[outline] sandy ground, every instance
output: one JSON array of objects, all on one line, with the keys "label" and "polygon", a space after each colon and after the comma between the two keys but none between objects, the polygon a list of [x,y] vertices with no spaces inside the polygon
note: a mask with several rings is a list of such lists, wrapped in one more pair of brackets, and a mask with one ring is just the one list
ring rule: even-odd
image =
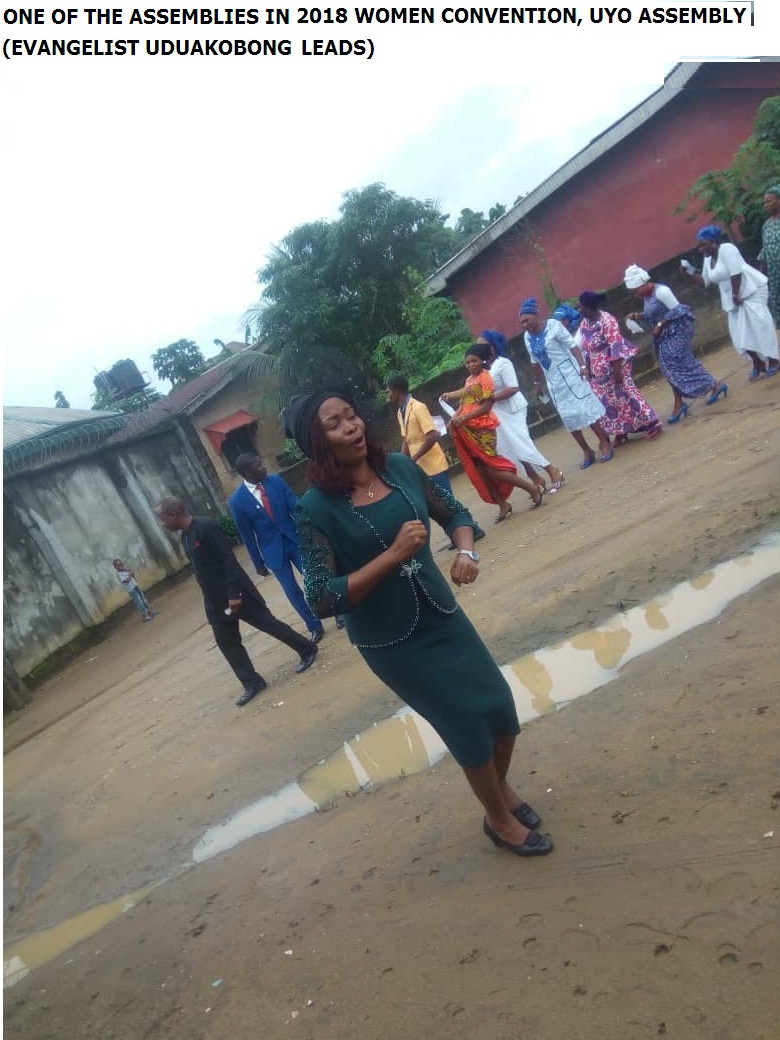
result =
[{"label": "sandy ground", "polygon": [[[524,862],[493,848],[481,833],[481,815],[451,758],[431,770],[336,800],[329,809],[257,837],[172,879],[93,937],[67,950],[6,991],[5,1028],[16,1038],[306,1038],[380,1040],[389,1037],[571,1038],[753,1040],[777,1038],[780,1007],[780,713],[777,650],[780,579],[774,575],[711,622],[630,663],[612,684],[524,727],[512,777],[540,813],[557,846],[551,857]],[[204,829],[284,784],[398,706],[329,621],[317,664],[298,678],[290,650],[250,631],[247,645],[272,685],[266,695],[239,711],[235,680],[213,644],[194,581],[151,597],[161,616],[146,626],[135,616],[37,692],[34,703],[5,724],[5,915],[7,944],[155,882],[185,864]],[[542,448],[568,474],[564,490],[535,513],[516,495],[514,518],[499,527],[462,477],[455,486],[486,528],[480,581],[457,595],[501,664],[580,631],[748,549],[780,524],[780,378],[747,385],[745,367],[729,348],[709,357],[708,366],[733,387],[728,399],[711,408],[695,403],[691,417],[654,442],[633,442],[607,464],[580,473],[577,446],[562,430],[543,439]],[[295,623],[278,585],[270,578],[260,584],[274,612]],[[647,388],[650,401],[667,416],[671,396],[662,383]]]}]

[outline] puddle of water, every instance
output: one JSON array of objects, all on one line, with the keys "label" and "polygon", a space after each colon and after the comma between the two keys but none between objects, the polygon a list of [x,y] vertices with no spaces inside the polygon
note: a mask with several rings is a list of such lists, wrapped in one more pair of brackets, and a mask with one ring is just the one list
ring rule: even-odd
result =
[{"label": "puddle of water", "polygon": [[[522,723],[544,715],[612,681],[626,663],[657,648],[693,628],[716,618],[731,602],[780,570],[780,535],[761,542],[751,554],[727,562],[651,601],[614,616],[598,627],[526,656],[501,668],[510,685]],[[406,706],[394,715],[374,725],[304,772],[298,780],[244,808],[205,832],[193,849],[192,859],[182,870],[232,848],[248,839],[325,807],[346,793],[355,793],[369,785],[424,771],[439,762],[448,752],[431,725]],[[55,927],[9,945],[4,952],[4,986],[12,986],[34,969],[92,935],[142,900],[162,881],[110,903],[95,907]]]},{"label": "puddle of water", "polygon": [[[542,716],[612,681],[624,665],[701,624],[715,619],[731,601],[780,570],[780,535],[759,544],[751,554],[728,561],[649,602],[613,616],[598,627],[525,656],[501,669],[511,688],[521,723]],[[193,850],[194,862],[203,862],[248,838],[305,815],[372,784],[424,771],[437,763],[447,753],[444,744],[429,724],[409,708],[404,709],[347,742],[329,757],[309,769],[294,783],[246,808],[205,833]]]},{"label": "puddle of water", "polygon": [[13,986],[31,972],[82,941],[94,935],[114,920],[134,907],[149,895],[162,881],[121,897],[113,902],[95,906],[80,914],[57,925],[4,947],[4,989]]},{"label": "puddle of water", "polygon": [[233,847],[249,837],[298,819],[330,804],[335,798],[360,791],[367,786],[423,771],[443,758],[447,748],[429,724],[407,707],[357,735],[328,757],[305,771],[296,783],[289,784],[272,795],[259,800],[206,831],[193,850],[193,861],[199,863]]}]

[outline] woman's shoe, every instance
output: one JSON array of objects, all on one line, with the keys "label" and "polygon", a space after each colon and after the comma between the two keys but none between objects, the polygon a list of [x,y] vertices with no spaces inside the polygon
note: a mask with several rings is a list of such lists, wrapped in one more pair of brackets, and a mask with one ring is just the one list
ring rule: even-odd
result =
[{"label": "woman's shoe", "polygon": [[495,519],[494,523],[497,524],[502,522],[512,515],[513,509],[510,503],[509,506],[505,513],[501,514]]},{"label": "woman's shoe", "polygon": [[777,375],[780,371],[780,364],[771,367],[767,366],[764,374],[766,379],[767,378]]},{"label": "woman's shoe", "polygon": [[582,470],[589,468],[597,461],[594,453],[593,455],[586,457],[579,467]]},{"label": "woman's shoe", "polygon": [[765,374],[765,370],[756,366],[754,366],[748,378],[749,381],[754,381],[760,378]]},{"label": "woman's shoe", "polygon": [[488,824],[487,817],[483,822],[483,831],[496,846],[504,848],[519,856],[538,856],[545,855],[553,851],[554,845],[550,838],[536,831],[530,830],[524,841],[518,845],[506,841]]},{"label": "woman's shoe", "polygon": [[535,487],[537,494],[532,496],[532,509],[538,508],[542,505],[544,497],[544,493],[543,489],[539,486],[535,484]]},{"label": "woman's shoe", "polygon": [[541,825],[541,818],[537,812],[526,802],[522,802],[510,811],[515,818],[524,826],[531,830],[535,830]]},{"label": "woman's shoe", "polygon": [[602,453],[600,458],[600,462],[605,463],[611,461],[614,453],[612,447],[608,452]]},{"label": "woman's shoe", "polygon": [[689,410],[689,406],[687,403],[683,403],[679,409],[671,415],[669,417],[667,421],[670,424],[676,424],[682,419],[687,417]]},{"label": "woman's shoe", "polygon": [[548,493],[550,495],[557,493],[562,487],[565,480],[565,476],[562,470],[559,478],[551,483]]},{"label": "woman's shoe", "polygon": [[727,383],[724,382],[717,388],[705,402],[708,406],[716,403],[721,395],[725,398],[727,397],[729,388]]}]

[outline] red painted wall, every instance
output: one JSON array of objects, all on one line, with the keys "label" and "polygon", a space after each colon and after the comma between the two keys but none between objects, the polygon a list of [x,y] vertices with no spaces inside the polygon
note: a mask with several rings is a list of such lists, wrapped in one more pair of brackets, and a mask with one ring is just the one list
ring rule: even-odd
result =
[{"label": "red painted wall", "polygon": [[689,223],[684,215],[672,215],[692,184],[704,172],[728,166],[737,148],[750,135],[758,105],[780,89],[780,67],[777,63],[745,64],[711,63],[663,110],[541,204],[524,221],[503,236],[449,280],[448,292],[457,300],[475,335],[485,328],[499,328],[511,337],[517,335],[517,308],[526,296],[536,296],[544,306],[545,288],[551,282],[560,298],[576,297],[584,288],[603,289],[619,284],[627,264],[636,263],[648,268],[695,247],[695,229],[707,219]]}]

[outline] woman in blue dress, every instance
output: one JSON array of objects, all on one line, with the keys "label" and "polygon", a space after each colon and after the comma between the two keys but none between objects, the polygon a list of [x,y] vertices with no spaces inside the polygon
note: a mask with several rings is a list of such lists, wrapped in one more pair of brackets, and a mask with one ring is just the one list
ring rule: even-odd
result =
[{"label": "woman in blue dress", "polygon": [[508,784],[507,775],[520,725],[509,686],[433,560],[430,548],[430,520],[438,521],[457,547],[449,575],[456,586],[473,584],[479,573],[479,556],[474,551],[474,523],[466,509],[448,492],[435,484],[406,454],[386,454],[347,397],[332,389],[294,399],[285,417],[286,429],[309,459],[310,488],[298,502],[297,517],[304,567],[304,592],[317,616],[343,615],[350,638],[373,673],[435,728],[462,769],[485,812],[483,831],[495,844],[521,856],[538,856],[552,851],[552,841],[538,831],[539,816]]},{"label": "woman in blue dress", "polygon": [[538,395],[542,388],[543,375],[554,405],[564,425],[584,452],[580,469],[590,468],[597,456],[584,437],[583,430],[588,425],[597,436],[602,463],[610,461],[613,455],[609,438],[601,424],[605,409],[585,377],[587,370],[583,356],[565,327],[553,318],[541,320],[537,300],[529,297],[520,308],[520,326],[530,358],[535,389]]},{"label": "woman in blue dress", "polygon": [[695,315],[691,308],[681,303],[669,287],[652,281],[647,271],[636,265],[630,265],[624,274],[624,285],[639,299],[643,300],[644,308],[642,313],[631,313],[627,317],[638,322],[643,320],[651,328],[660,366],[671,387],[674,397],[673,411],[667,421],[673,424],[688,415],[689,407],[682,398],[708,397],[708,403],[713,403],[729,388],[709,373],[693,353]]}]

